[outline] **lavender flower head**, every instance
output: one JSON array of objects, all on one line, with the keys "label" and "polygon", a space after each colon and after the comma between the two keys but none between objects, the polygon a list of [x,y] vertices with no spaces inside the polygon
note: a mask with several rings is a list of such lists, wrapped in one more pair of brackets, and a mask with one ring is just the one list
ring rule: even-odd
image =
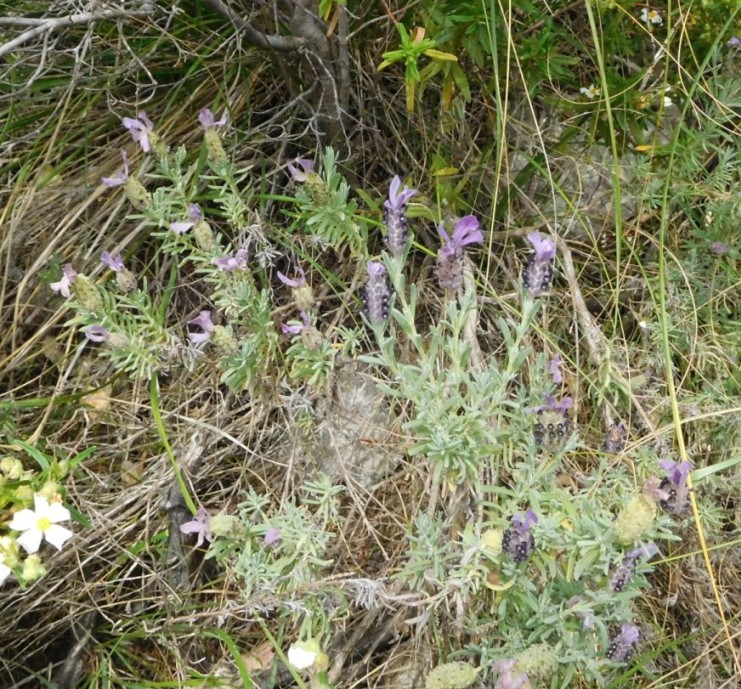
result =
[{"label": "lavender flower head", "polygon": [[202,310],[197,317],[188,321],[188,325],[192,325],[200,328],[204,331],[201,333],[188,333],[188,337],[193,344],[203,343],[209,340],[215,328],[211,318],[211,312],[207,310]]},{"label": "lavender flower head", "polygon": [[297,158],[295,161],[301,169],[290,163],[287,166],[290,173],[294,181],[301,183],[306,182],[310,173],[313,173],[314,169],[314,163],[312,160],[303,158]]},{"label": "lavender flower head", "polygon": [[688,461],[677,463],[672,460],[664,459],[659,461],[659,466],[667,472],[667,476],[662,479],[659,485],[659,489],[665,492],[666,496],[659,500],[659,505],[667,512],[675,516],[681,515],[687,507],[689,497],[688,492],[687,479],[693,467],[692,463]]},{"label": "lavender flower head", "polygon": [[549,289],[553,275],[553,261],[556,255],[556,246],[552,239],[545,237],[538,232],[532,232],[527,235],[528,240],[532,245],[534,250],[530,255],[523,274],[523,283],[528,294],[532,297],[539,297]]},{"label": "lavender flower head", "polygon": [[129,177],[130,171],[128,157],[126,151],[122,149],[121,152],[124,164],[124,172],[119,171],[112,177],[103,177],[102,182],[106,187],[111,188],[123,185],[125,184]]},{"label": "lavender flower head", "polygon": [[147,116],[146,111],[140,111],[135,119],[126,117],[122,119],[123,125],[131,134],[134,141],[139,144],[145,153],[149,153],[151,149],[150,134],[154,128],[154,124]]},{"label": "lavender flower head", "polygon": [[545,395],[546,404],[526,409],[526,414],[537,413],[538,417],[533,430],[535,443],[539,446],[548,448],[554,451],[560,450],[573,432],[574,428],[573,423],[569,417],[568,412],[573,403],[572,398],[568,396],[557,402],[555,396]]},{"label": "lavender flower head", "polygon": [[463,283],[463,259],[465,247],[470,244],[477,243],[483,243],[483,235],[479,228],[479,222],[474,215],[463,216],[456,224],[451,238],[442,224],[438,227],[438,232],[443,240],[443,246],[438,250],[436,273],[440,287],[445,291],[456,292],[460,289]]},{"label": "lavender flower head", "polygon": [[618,593],[622,591],[629,582],[636,570],[639,559],[644,558],[649,559],[658,553],[658,547],[653,543],[649,543],[626,554],[620,565],[616,569],[609,581],[607,586],[608,590]]},{"label": "lavender flower head", "polygon": [[531,687],[527,673],[516,671],[517,659],[505,659],[497,661],[493,666],[493,670],[500,675],[493,689],[529,689]]},{"label": "lavender flower head", "polygon": [[208,108],[202,108],[199,112],[198,119],[202,127],[206,130],[223,127],[227,125],[228,121],[227,111],[225,111],[220,119],[217,121],[211,110]]},{"label": "lavender flower head", "polygon": [[367,266],[368,280],[361,293],[362,298],[364,302],[364,310],[368,318],[371,323],[381,323],[387,320],[389,315],[389,311],[390,291],[384,265],[379,262],[368,261]]},{"label": "lavender flower head", "polygon": [[408,234],[406,215],[406,210],[409,199],[415,194],[416,190],[405,186],[400,190],[402,183],[400,178],[397,174],[392,180],[389,191],[389,198],[384,203],[384,220],[387,230],[385,240],[387,247],[392,255],[398,256],[402,254],[407,242]]},{"label": "lavender flower head", "polygon": [[240,249],[233,255],[226,255],[226,256],[213,259],[213,264],[215,265],[224,272],[230,273],[237,269],[243,270],[247,268],[248,251],[245,249]]},{"label": "lavender flower head", "polygon": [[630,660],[633,654],[635,645],[638,641],[640,637],[640,632],[639,628],[629,623],[623,624],[620,632],[611,640],[606,653],[606,657],[610,660],[617,662],[624,662]]},{"label": "lavender flower head", "polygon": [[50,287],[53,291],[58,293],[68,299],[71,295],[70,288],[76,277],[76,272],[71,264],[66,264],[63,268],[62,273],[62,277],[59,282],[50,283]]},{"label": "lavender flower head", "polygon": [[211,530],[210,519],[208,514],[204,508],[200,508],[195,516],[192,520],[181,525],[180,528],[181,533],[185,534],[198,533],[196,547],[200,547],[205,541],[212,542],[213,538]]},{"label": "lavender flower head", "polygon": [[518,513],[513,516],[511,521],[512,525],[503,533],[502,546],[503,552],[507,553],[517,564],[528,560],[533,552],[535,545],[534,537],[531,531],[532,527],[538,522],[538,516],[529,508],[525,513]]}]

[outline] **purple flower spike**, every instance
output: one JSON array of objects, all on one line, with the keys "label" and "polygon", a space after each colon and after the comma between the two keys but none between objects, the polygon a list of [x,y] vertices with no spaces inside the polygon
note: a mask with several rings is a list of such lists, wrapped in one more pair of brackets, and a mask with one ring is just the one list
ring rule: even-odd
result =
[{"label": "purple flower spike", "polygon": [[71,264],[66,264],[63,268],[63,274],[61,279],[59,282],[51,283],[50,287],[53,291],[58,293],[67,298],[71,297],[70,288],[76,276],[76,273]]},{"label": "purple flower spike", "polygon": [[114,272],[119,272],[125,269],[121,254],[118,254],[113,258],[110,253],[104,250],[101,255],[101,262]]},{"label": "purple flower spike", "polygon": [[218,268],[225,272],[231,273],[235,270],[239,269],[243,270],[247,268],[248,253],[246,249],[240,249],[233,255],[228,255],[219,258],[215,258],[213,262]]},{"label": "purple flower spike", "polygon": [[617,662],[626,662],[632,657],[635,645],[638,641],[640,637],[640,632],[639,628],[629,623],[623,624],[620,632],[611,640],[605,656],[611,660]]},{"label": "purple flower spike", "polygon": [[299,266],[300,277],[296,278],[289,278],[284,274],[280,271],[277,271],[277,275],[280,281],[285,285],[292,288],[296,289],[304,286],[307,284],[305,272]]},{"label": "purple flower spike", "polygon": [[124,172],[119,171],[112,177],[103,177],[102,182],[105,186],[110,188],[120,186],[126,183],[130,173],[128,158],[127,154],[125,150],[121,150],[122,157],[124,162]]},{"label": "purple flower spike", "polygon": [[500,675],[493,689],[530,689],[530,683],[527,673],[516,671],[517,659],[505,659],[497,661],[493,666],[493,670]]},{"label": "purple flower spike", "polygon": [[196,547],[200,547],[205,541],[212,542],[213,538],[210,523],[210,517],[204,508],[200,508],[192,520],[181,525],[179,530],[184,534],[190,534],[194,533],[198,534]]},{"label": "purple flower spike", "polygon": [[438,252],[437,259],[436,273],[440,287],[447,292],[457,292],[463,284],[463,258],[465,246],[474,243],[483,243],[483,235],[480,230],[478,221],[472,214],[459,219],[454,229],[452,237],[447,233],[442,223],[438,228],[438,232],[443,241],[443,245]]},{"label": "purple flower spike", "polygon": [[385,241],[390,253],[395,256],[400,256],[405,248],[408,236],[406,213],[407,202],[416,193],[415,189],[405,187],[400,191],[402,183],[400,178],[397,174],[391,182],[388,200],[384,202],[384,220],[387,230]]},{"label": "purple flower spike", "polygon": [[130,132],[134,141],[140,144],[141,148],[145,153],[149,153],[151,149],[149,138],[149,133],[153,131],[154,125],[152,121],[147,116],[145,111],[139,111],[137,118],[130,118],[126,117],[122,119],[123,124]]},{"label": "purple flower spike", "polygon": [[207,310],[202,310],[196,318],[190,320],[187,324],[202,328],[203,332],[201,333],[188,333],[188,337],[193,344],[203,343],[209,340],[215,328],[211,318],[211,312]]},{"label": "purple flower spike", "polygon": [[110,333],[103,325],[91,325],[84,328],[82,331],[88,340],[92,342],[98,343],[106,341],[110,337]]},{"label": "purple flower spike", "polygon": [[687,484],[687,479],[693,467],[692,463],[688,461],[678,463],[668,459],[662,459],[658,464],[667,472],[667,476],[662,479],[659,485],[659,490],[664,492],[664,496],[660,495],[659,505],[667,512],[675,516],[680,516],[686,509],[688,505],[689,491]]},{"label": "purple flower spike", "polygon": [[299,170],[294,164],[289,163],[287,167],[294,181],[302,183],[307,181],[308,177],[308,173],[313,172],[314,168],[314,163],[311,159],[298,158],[294,161],[303,169]]},{"label": "purple flower spike", "polygon": [[556,255],[556,246],[552,239],[545,237],[538,232],[532,232],[527,235],[528,240],[532,245],[534,250],[530,255],[523,276],[523,282],[527,292],[532,297],[539,297],[549,289],[553,275],[553,261]]},{"label": "purple flower spike", "polygon": [[649,559],[658,553],[658,548],[655,544],[651,542],[632,551],[626,554],[623,560],[614,572],[609,581],[607,586],[608,590],[615,592],[621,592],[629,582],[636,570],[637,564],[639,559],[644,558]]},{"label": "purple flower spike", "polygon": [[390,292],[384,266],[382,263],[378,262],[369,261],[367,265],[368,280],[361,293],[364,303],[366,315],[371,323],[381,323],[387,320],[389,315],[389,308]]},{"label": "purple flower spike", "polygon": [[201,125],[206,130],[223,127],[228,123],[228,118],[226,110],[218,121],[217,121],[211,110],[208,108],[204,108],[200,110],[198,118]]},{"label": "purple flower spike", "polygon": [[532,527],[538,522],[538,517],[530,508],[524,513],[518,513],[513,516],[511,522],[512,525],[504,532],[502,543],[502,549],[507,554],[517,563],[525,562],[530,558],[535,546],[534,536],[531,532]]}]

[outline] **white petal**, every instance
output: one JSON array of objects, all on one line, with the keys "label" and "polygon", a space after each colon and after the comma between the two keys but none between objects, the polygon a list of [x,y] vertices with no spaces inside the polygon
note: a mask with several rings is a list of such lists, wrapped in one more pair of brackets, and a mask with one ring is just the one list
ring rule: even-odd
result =
[{"label": "white petal", "polygon": [[47,541],[59,550],[61,550],[65,542],[73,536],[73,532],[63,527],[57,525],[53,525],[46,530],[45,535]]},{"label": "white petal", "polygon": [[35,528],[36,522],[36,515],[31,509],[24,509],[14,514],[12,519],[8,526],[10,529],[18,531],[25,531],[29,529]]},{"label": "white petal", "polygon": [[34,500],[35,512],[41,516],[45,516],[47,510],[49,506],[47,499],[39,494],[34,494]]},{"label": "white petal", "polygon": [[32,528],[27,530],[17,538],[17,542],[22,546],[27,553],[32,554],[37,552],[40,546],[42,538],[42,532],[36,528]]},{"label": "white petal", "polygon": [[296,669],[301,670],[306,669],[312,666],[316,659],[318,654],[312,651],[308,651],[293,644],[289,649],[287,655],[289,661]]},{"label": "white petal", "polygon": [[52,523],[56,523],[69,520],[70,518],[70,514],[69,510],[59,503],[52,503],[48,508],[45,515],[49,518]]},{"label": "white petal", "polygon": [[4,564],[0,564],[0,585],[4,584],[5,581],[10,574],[12,570]]}]

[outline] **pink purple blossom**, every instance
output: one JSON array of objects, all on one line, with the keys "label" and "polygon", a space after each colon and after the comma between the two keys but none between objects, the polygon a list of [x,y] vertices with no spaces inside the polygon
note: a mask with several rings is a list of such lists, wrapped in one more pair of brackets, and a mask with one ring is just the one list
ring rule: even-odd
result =
[{"label": "pink purple blossom", "polygon": [[82,329],[82,331],[87,339],[92,342],[99,343],[106,341],[110,338],[110,332],[103,325],[89,325]]},{"label": "pink purple blossom", "polygon": [[226,256],[213,259],[213,264],[217,266],[222,271],[230,273],[235,270],[239,269],[243,270],[247,268],[248,252],[246,249],[240,249],[233,255],[226,255]]},{"label": "pink purple blossom", "polygon": [[301,170],[296,166],[290,163],[287,166],[290,173],[294,181],[302,183],[307,181],[309,173],[313,172],[314,168],[314,163],[312,160],[303,158],[298,158],[294,161],[301,169]]},{"label": "pink purple blossom", "polygon": [[105,186],[110,188],[120,186],[126,183],[129,177],[130,170],[129,167],[129,163],[127,154],[125,150],[121,150],[121,154],[124,162],[124,170],[118,172],[112,177],[103,177],[102,182]]},{"label": "pink purple blossom", "polygon": [[198,118],[202,127],[206,130],[223,127],[228,123],[228,118],[226,110],[220,119],[216,120],[212,112],[209,108],[202,108],[199,112]]},{"label": "pink purple blossom", "polygon": [[77,274],[71,264],[66,264],[62,270],[62,276],[59,282],[50,283],[50,287],[53,291],[62,295],[63,297],[68,298],[71,296],[70,288],[74,281]]},{"label": "pink purple blossom", "polygon": [[192,325],[201,328],[203,332],[199,333],[188,333],[188,337],[193,344],[197,344],[205,342],[209,340],[216,326],[212,323],[211,312],[207,310],[202,310],[197,317],[188,321],[188,325]]},{"label": "pink purple blossom", "polygon": [[204,508],[200,508],[192,520],[181,525],[179,530],[184,534],[197,534],[196,547],[200,547],[205,541],[212,542],[213,538],[211,530],[210,518],[207,512]]},{"label": "pink purple blossom", "polygon": [[130,118],[126,117],[122,119],[123,124],[131,134],[134,141],[139,144],[145,153],[149,153],[151,149],[149,137],[149,133],[153,131],[154,125],[152,121],[147,116],[146,111],[139,111],[137,118]]}]

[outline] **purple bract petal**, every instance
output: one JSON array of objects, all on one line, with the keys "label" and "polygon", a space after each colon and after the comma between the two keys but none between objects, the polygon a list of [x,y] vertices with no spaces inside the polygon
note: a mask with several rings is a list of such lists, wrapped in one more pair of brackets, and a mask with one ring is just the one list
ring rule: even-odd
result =
[{"label": "purple bract petal", "polygon": [[554,259],[556,255],[556,246],[552,239],[545,237],[539,232],[532,232],[527,234],[527,238],[532,245],[535,252],[536,260],[541,263],[550,261]]},{"label": "purple bract petal", "polygon": [[89,325],[82,330],[87,339],[93,342],[98,343],[105,341],[110,337],[110,333],[103,325]]},{"label": "purple bract petal", "polygon": [[101,255],[101,262],[114,272],[118,272],[122,271],[125,267],[122,258],[121,254],[117,254],[114,258],[108,251],[104,251]]},{"label": "purple bract petal", "polygon": [[554,384],[560,384],[563,380],[563,376],[560,370],[563,363],[561,357],[557,355],[547,363],[545,368],[547,373],[551,374]]},{"label": "purple bract petal", "polygon": [[153,123],[147,116],[145,111],[140,111],[137,118],[130,118],[126,117],[122,119],[123,124],[130,132],[134,141],[140,144],[143,151],[149,153],[151,149],[148,133],[152,131],[154,127]]},{"label": "purple bract petal", "polygon": [[471,214],[460,219],[456,224],[451,243],[457,247],[461,247],[473,243],[483,243],[483,235],[479,228],[479,222],[477,218]]},{"label": "purple bract petal", "polygon": [[191,521],[184,523],[180,526],[181,533],[188,534],[194,533],[198,534],[196,547],[200,547],[204,541],[212,542],[213,538],[210,525],[210,517],[204,508],[199,508],[196,515]]},{"label": "purple bract petal", "polygon": [[400,191],[399,190],[402,184],[400,177],[398,175],[393,178],[390,187],[388,200],[384,202],[384,207],[389,211],[393,212],[401,210],[408,202],[411,197],[416,193],[416,189],[405,187]]},{"label": "purple bract petal", "polygon": [[687,478],[693,467],[692,463],[688,461],[683,462],[679,464],[670,459],[663,459],[659,461],[660,467],[666,471],[669,481],[675,486],[682,486],[686,483]]},{"label": "purple bract petal", "polygon": [[300,277],[296,278],[289,278],[284,274],[280,271],[277,271],[277,275],[279,279],[283,284],[292,288],[299,288],[305,286],[307,283],[305,273],[302,268],[299,267]]},{"label": "purple bract petal", "polygon": [[188,231],[194,226],[194,222],[188,222],[183,221],[179,222],[174,222],[170,224],[170,230],[178,234],[183,234]]},{"label": "purple bract petal", "polygon": [[102,183],[107,187],[116,187],[125,184],[129,176],[129,163],[127,154],[125,150],[121,150],[122,157],[124,162],[124,172],[119,171],[112,177],[102,177]]},{"label": "purple bract petal", "polygon": [[193,203],[189,203],[188,206],[189,217],[192,222],[195,223],[199,221],[203,218],[203,214],[200,208],[197,204]]},{"label": "purple bract petal", "polygon": [[247,265],[248,253],[246,249],[240,249],[233,255],[228,255],[219,258],[215,258],[213,262],[218,268],[225,272],[231,272],[238,269],[246,269]]},{"label": "purple bract petal", "polygon": [[534,525],[538,523],[538,518],[532,509],[529,508],[525,513],[517,513],[512,518],[512,525],[520,531],[529,531]]},{"label": "purple bract petal", "polygon": [[198,118],[200,123],[204,129],[209,130],[207,129],[222,127],[226,125],[228,121],[226,110],[221,118],[217,121],[211,110],[208,108],[204,108],[200,110]]},{"label": "purple bract petal", "polygon": [[71,296],[70,288],[76,276],[76,273],[71,264],[66,264],[63,268],[63,272],[61,280],[59,282],[51,283],[50,288],[55,292],[60,293],[63,297],[68,298]]},{"label": "purple bract petal", "polygon": [[202,310],[196,318],[189,320],[188,324],[202,328],[203,333],[188,333],[188,337],[192,343],[196,344],[208,341],[216,326],[212,323],[211,312],[207,310]]},{"label": "purple bract petal", "polygon": [[314,163],[311,159],[297,158],[294,162],[298,164],[303,169],[300,170],[294,165],[290,163],[287,166],[290,173],[293,179],[298,182],[306,182],[308,173],[314,171]]}]

